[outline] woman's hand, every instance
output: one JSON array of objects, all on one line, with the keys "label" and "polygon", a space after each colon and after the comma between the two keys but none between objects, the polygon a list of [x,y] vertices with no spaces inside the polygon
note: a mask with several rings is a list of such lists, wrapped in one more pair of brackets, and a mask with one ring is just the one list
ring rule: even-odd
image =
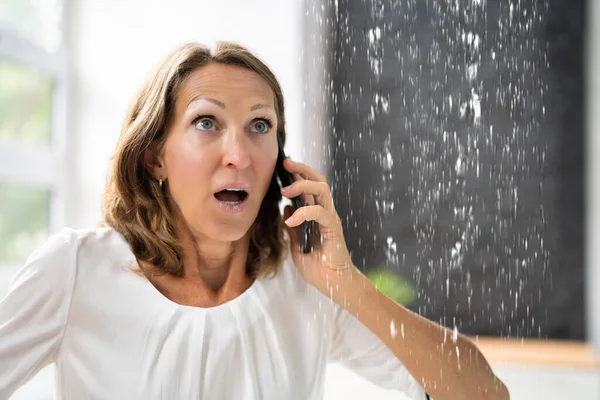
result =
[{"label": "woman's hand", "polygon": [[[333,287],[342,280],[350,280],[357,271],[353,264],[344,239],[341,221],[334,207],[331,191],[325,177],[312,168],[305,164],[286,158],[283,164],[285,169],[294,174],[295,182],[281,190],[282,195],[291,199],[300,195],[305,206],[294,211],[294,207],[290,205],[286,206],[284,210],[286,228],[291,240],[292,257],[296,266],[306,281],[318,289],[327,296],[332,297]],[[297,228],[303,221],[316,221],[320,235],[320,243],[313,243],[313,250],[309,253],[303,253],[300,247],[300,233]]]}]

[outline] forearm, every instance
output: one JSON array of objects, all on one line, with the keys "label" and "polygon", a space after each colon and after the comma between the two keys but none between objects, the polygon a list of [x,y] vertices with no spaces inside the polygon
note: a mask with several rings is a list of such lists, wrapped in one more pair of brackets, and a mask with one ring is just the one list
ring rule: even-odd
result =
[{"label": "forearm", "polygon": [[508,390],[494,374],[484,357],[471,340],[460,334],[454,336],[451,330],[426,319],[394,302],[382,293],[365,277],[358,272],[350,278],[338,283],[337,289],[332,292],[334,301],[357,318],[378,337],[392,351],[411,374],[434,400],[456,399],[509,399]]}]

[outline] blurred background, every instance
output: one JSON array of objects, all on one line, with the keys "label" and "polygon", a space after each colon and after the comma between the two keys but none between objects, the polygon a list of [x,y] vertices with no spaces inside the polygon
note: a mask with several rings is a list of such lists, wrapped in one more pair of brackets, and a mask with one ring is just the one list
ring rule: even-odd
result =
[{"label": "blurred background", "polygon": [[[285,151],[295,159],[310,164],[328,177],[354,263],[389,297],[426,317],[474,337],[515,399],[600,398],[600,382],[597,359],[600,352],[600,208],[594,207],[600,200],[600,43],[600,4],[594,0],[235,0],[206,1],[176,0],[0,0],[0,298],[5,294],[13,274],[31,252],[62,227],[89,228],[99,223],[101,195],[108,165],[128,105],[139,85],[158,60],[181,42],[234,40],[256,52],[276,73],[285,94],[288,138]],[[334,365],[328,372],[327,399],[399,398]],[[22,389],[12,399],[52,399],[54,368],[49,366]]]}]

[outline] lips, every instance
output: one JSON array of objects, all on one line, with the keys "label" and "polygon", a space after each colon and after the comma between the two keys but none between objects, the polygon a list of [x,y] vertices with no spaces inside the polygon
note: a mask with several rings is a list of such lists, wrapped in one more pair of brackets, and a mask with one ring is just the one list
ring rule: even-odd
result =
[{"label": "lips", "polygon": [[214,196],[219,200],[225,202],[242,202],[247,198],[248,194],[245,190],[223,190],[214,194]]},{"label": "lips", "polygon": [[249,185],[239,181],[230,181],[220,185],[217,189],[213,194],[216,199],[220,201],[231,205],[238,204],[245,201],[249,196],[250,192]]},{"label": "lips", "polygon": [[214,194],[224,191],[222,190],[230,189],[243,190],[247,195],[251,194],[250,186],[242,182],[238,182],[232,181],[233,182],[228,182],[221,185],[216,188],[213,192]]}]

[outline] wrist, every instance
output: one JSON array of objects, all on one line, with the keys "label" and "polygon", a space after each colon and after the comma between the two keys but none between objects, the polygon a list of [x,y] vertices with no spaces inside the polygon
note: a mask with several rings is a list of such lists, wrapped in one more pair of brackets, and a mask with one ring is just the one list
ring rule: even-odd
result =
[{"label": "wrist", "polygon": [[330,279],[327,289],[328,293],[326,293],[334,302],[346,308],[347,305],[351,302],[357,302],[360,298],[366,287],[370,282],[362,273],[362,272],[352,264],[347,271],[338,274],[334,279]]}]

